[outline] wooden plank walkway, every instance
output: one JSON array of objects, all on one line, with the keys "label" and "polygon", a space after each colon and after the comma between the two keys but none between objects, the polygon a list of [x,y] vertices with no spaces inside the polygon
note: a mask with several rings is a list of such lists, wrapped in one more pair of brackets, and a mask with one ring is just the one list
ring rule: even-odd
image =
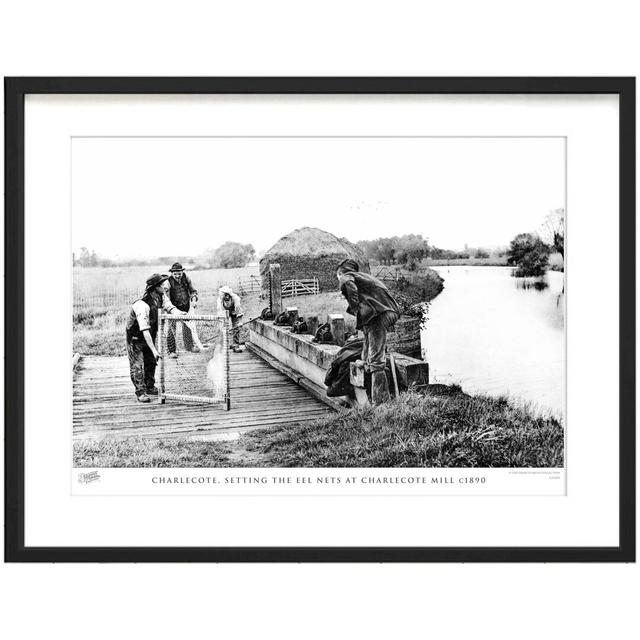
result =
[{"label": "wooden plank walkway", "polygon": [[254,353],[247,352],[230,354],[231,411],[225,411],[223,405],[209,405],[168,401],[163,406],[156,401],[146,404],[138,403],[135,398],[126,357],[84,356],[74,376],[73,393],[73,436],[75,440],[133,436],[170,438],[189,437],[200,439],[213,439],[228,437],[243,431],[288,423],[304,422],[326,416],[333,411],[329,406],[313,397],[284,374],[276,370]]}]

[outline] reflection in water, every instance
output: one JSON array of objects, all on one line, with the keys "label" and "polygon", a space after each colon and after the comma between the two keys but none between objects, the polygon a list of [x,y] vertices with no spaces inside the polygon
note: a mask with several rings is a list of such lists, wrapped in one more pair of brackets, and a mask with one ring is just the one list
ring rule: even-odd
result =
[{"label": "reflection in water", "polygon": [[429,363],[433,382],[461,384],[465,391],[509,396],[534,403],[541,408],[551,409],[557,415],[563,415],[565,388],[564,305],[564,273],[549,271],[544,277],[544,286],[535,284],[536,278],[512,278],[510,267],[483,267],[447,266],[435,268],[445,280],[445,289],[430,305],[426,326],[422,333],[422,346]]},{"label": "reflection in water", "polygon": [[538,291],[542,291],[546,289],[549,285],[546,279],[546,275],[542,277],[530,278],[531,277],[515,278],[514,277],[514,281],[517,287],[526,290],[533,289]]}]

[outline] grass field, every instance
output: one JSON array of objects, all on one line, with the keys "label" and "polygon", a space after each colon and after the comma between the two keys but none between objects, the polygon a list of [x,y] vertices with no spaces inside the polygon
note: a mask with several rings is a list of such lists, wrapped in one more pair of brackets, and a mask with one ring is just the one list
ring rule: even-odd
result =
[{"label": "grass field", "polygon": [[[73,351],[86,355],[122,355],[126,353],[124,338],[124,329],[131,303],[142,294],[146,280],[153,272],[166,272],[168,265],[155,266],[99,268],[74,268],[74,278]],[[226,283],[235,289],[239,280],[245,280],[258,275],[258,266],[235,269],[213,269],[189,272],[193,284],[200,293],[197,309],[199,313],[211,314],[216,313],[216,298],[218,288]],[[259,306],[258,296],[255,294],[255,307]]]},{"label": "grass field", "polygon": [[[146,279],[153,273],[168,273],[169,265],[163,264],[148,266],[114,267],[103,268],[99,267],[91,267],[87,268],[75,267],[73,271],[73,281],[74,291],[87,295],[99,294],[106,291],[134,291],[142,293]],[[213,269],[188,271],[196,288],[204,290],[215,289],[224,284],[234,287],[239,279],[244,280],[254,275],[259,276],[258,266],[233,269]]]},{"label": "grass field", "polygon": [[413,392],[401,394],[399,398],[381,406],[348,410],[315,422],[277,427],[250,432],[233,441],[223,442],[147,439],[106,440],[74,443],[74,465],[88,467],[368,467],[562,467],[564,452],[564,434],[562,426],[557,419],[530,411],[526,406],[515,406],[506,400],[479,396],[470,397],[455,388],[446,388],[438,394],[425,396]]}]

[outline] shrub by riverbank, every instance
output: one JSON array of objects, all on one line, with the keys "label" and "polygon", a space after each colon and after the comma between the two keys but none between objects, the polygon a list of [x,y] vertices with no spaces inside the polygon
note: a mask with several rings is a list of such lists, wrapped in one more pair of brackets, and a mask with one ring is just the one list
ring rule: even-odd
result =
[{"label": "shrub by riverbank", "polygon": [[190,467],[479,467],[562,467],[564,452],[564,434],[562,425],[556,418],[539,415],[525,407],[516,406],[503,399],[465,395],[455,388],[444,387],[440,394],[422,395],[414,392],[401,394],[399,398],[381,406],[348,410],[311,423],[281,426],[250,432],[231,442],[209,442],[182,440],[106,440],[74,444],[74,465],[89,467],[127,466]]},{"label": "shrub by riverbank", "polygon": [[[416,272],[402,272],[397,280],[393,280],[385,282],[391,292],[398,301],[402,309],[403,313],[408,313],[415,316],[413,309],[422,303],[428,303],[441,293],[444,287],[444,280],[439,274],[431,269],[424,268]],[[418,311],[421,316],[422,311],[420,306]]]}]

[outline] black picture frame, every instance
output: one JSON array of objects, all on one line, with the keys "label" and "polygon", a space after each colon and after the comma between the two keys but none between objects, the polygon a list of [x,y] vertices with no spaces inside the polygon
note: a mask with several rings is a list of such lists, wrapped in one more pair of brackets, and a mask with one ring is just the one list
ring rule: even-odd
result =
[{"label": "black picture frame", "polygon": [[[12,562],[635,562],[635,149],[635,78],[625,77],[222,77],[26,77],[5,79],[5,489],[5,561]],[[25,247],[24,222],[24,107],[26,94],[227,94],[615,94],[619,97],[620,279],[620,318],[619,521],[620,539],[617,547],[236,547],[26,547],[24,539],[24,270]]]}]

